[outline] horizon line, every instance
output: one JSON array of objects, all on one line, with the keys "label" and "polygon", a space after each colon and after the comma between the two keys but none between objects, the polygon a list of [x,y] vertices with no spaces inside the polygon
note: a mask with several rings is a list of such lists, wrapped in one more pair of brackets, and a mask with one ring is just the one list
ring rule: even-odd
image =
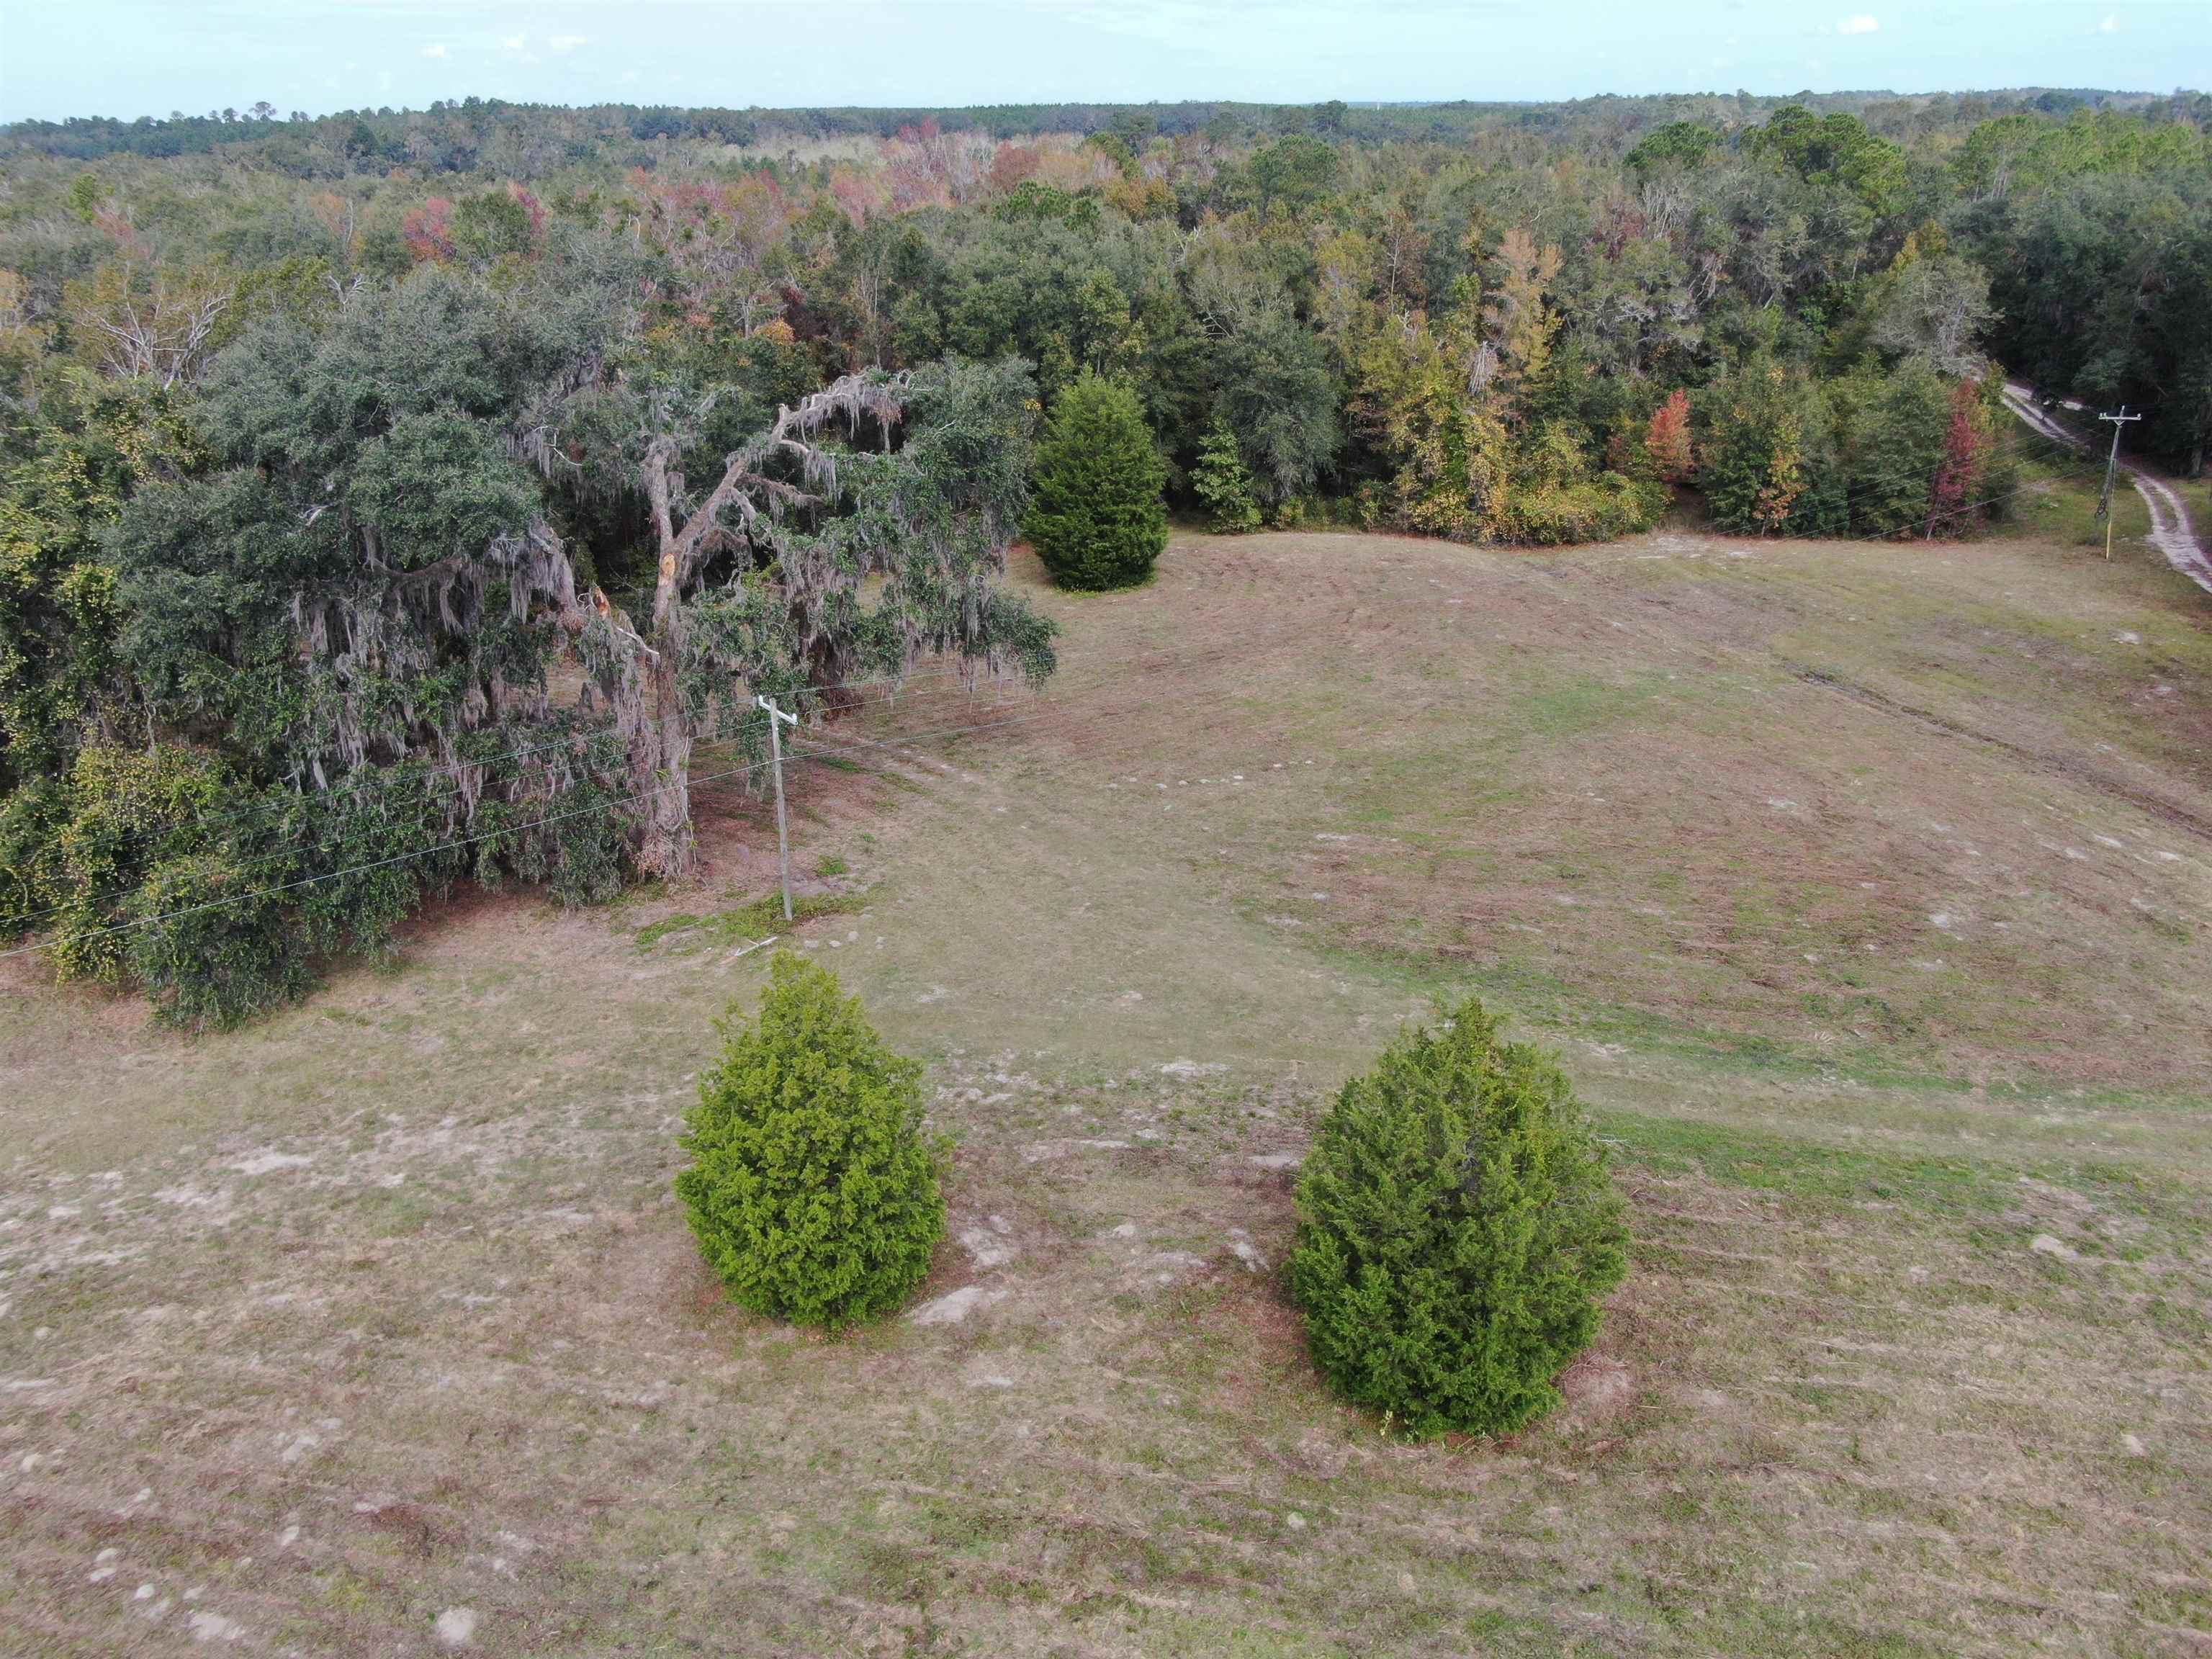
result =
[{"label": "horizon line", "polygon": [[1346,98],[1281,100],[1221,96],[1138,100],[1073,98],[974,103],[869,103],[786,105],[643,102],[609,99],[580,102],[525,100],[474,94],[433,100],[428,106],[355,106],[318,111],[289,112],[257,122],[241,112],[236,123],[221,121],[220,112],[193,113],[173,110],[166,115],[73,114],[57,118],[32,115],[0,117],[0,127],[105,122],[129,126],[215,120],[218,125],[288,125],[301,112],[312,122],[348,116],[432,114],[476,105],[580,112],[596,109],[714,110],[754,116],[817,113],[971,113],[1000,110],[1092,108],[1122,110],[1168,109],[1204,106],[1267,109],[1316,109],[1338,102],[1351,109],[1409,109],[1473,107],[1537,108],[1603,101],[1750,98],[1759,101],[1873,98],[1905,99],[2059,94],[2087,98],[2178,99],[2203,95],[2199,88],[2030,85],[1939,87],[1905,91],[1882,86],[1822,91],[1802,88],[1784,92],[1705,89],[1694,91],[1600,92],[1568,97]]}]

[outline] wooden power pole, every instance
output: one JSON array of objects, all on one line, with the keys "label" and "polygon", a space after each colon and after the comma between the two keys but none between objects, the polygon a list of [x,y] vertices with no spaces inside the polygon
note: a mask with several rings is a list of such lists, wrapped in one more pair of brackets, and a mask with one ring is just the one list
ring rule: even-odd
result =
[{"label": "wooden power pole", "polygon": [[2106,529],[2105,556],[2109,562],[2111,556],[2112,526],[2110,505],[2116,476],[2118,448],[2125,423],[2143,418],[2140,414],[2130,415],[2124,405],[2118,413],[2100,413],[2099,421],[2114,423],[2114,434],[2108,458],[2108,466],[2096,515],[2105,521]]},{"label": "wooden power pole", "polygon": [[787,723],[796,726],[798,715],[783,712],[768,698],[757,695],[756,704],[769,715],[778,837],[780,874],[783,918],[788,925],[793,920],[790,885],[787,832],[780,735],[781,726]]}]

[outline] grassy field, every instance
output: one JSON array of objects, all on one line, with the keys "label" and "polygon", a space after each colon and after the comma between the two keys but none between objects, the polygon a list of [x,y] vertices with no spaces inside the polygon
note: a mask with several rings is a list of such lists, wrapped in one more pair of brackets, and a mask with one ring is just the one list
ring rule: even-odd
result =
[{"label": "grassy field", "polygon": [[[2027,451],[2018,468],[2019,491],[2008,504],[2012,513],[2002,532],[2013,538],[2042,542],[2062,548],[2103,550],[2107,526],[2096,514],[2096,469],[2091,464],[2057,455],[2043,448]],[[2114,492],[2111,529],[2114,547],[2142,544],[2150,528],[2149,510],[2138,493],[2122,478]]]},{"label": "grassy field", "polygon": [[[707,793],[708,883],[573,915],[515,896],[459,901],[422,918],[395,971],[348,973],[296,1011],[236,1036],[187,1044],[149,1029],[141,1006],[52,989],[17,960],[0,1001],[0,1648],[25,1652],[968,1654],[2196,1654],[2212,1635],[2212,610],[2152,552],[2125,538],[2110,565],[2063,538],[1943,545],[1746,544],[1666,533],[1540,556],[1358,536],[1178,537],[1151,586],[1123,596],[1036,595],[1066,625],[1064,672],[1045,694],[964,694],[942,677],[803,743],[792,789],[810,916],[783,941],[836,965],[894,1041],[929,1059],[938,1121],[958,1138],[952,1227],[918,1315],[826,1343],[732,1312],[704,1275],[671,1196],[677,1125],[721,1010],[759,983],[774,837],[759,806]],[[1557,1418],[1505,1443],[1399,1444],[1319,1389],[1279,1283],[1293,1168],[1324,1094],[1434,993],[1473,987],[1564,1054],[1615,1151],[1637,1229],[1633,1270]]]}]

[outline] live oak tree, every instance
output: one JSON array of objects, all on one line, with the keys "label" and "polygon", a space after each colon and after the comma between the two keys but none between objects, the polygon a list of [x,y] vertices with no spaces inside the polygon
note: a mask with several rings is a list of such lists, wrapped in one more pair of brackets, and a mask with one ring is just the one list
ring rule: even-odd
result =
[{"label": "live oak tree", "polygon": [[[215,362],[195,414],[199,465],[147,477],[100,538],[113,598],[112,695],[81,733],[190,746],[198,806],[182,822],[163,817],[131,769],[103,764],[33,828],[40,843],[118,822],[143,827],[121,862],[47,864],[19,915],[101,944],[82,960],[177,988],[179,1018],[222,1024],[297,990],[311,957],[334,949],[380,949],[420,896],[461,876],[548,880],[571,899],[605,895],[627,867],[679,878],[695,867],[687,765],[698,735],[729,726],[742,748],[758,740],[754,692],[796,708],[836,711],[854,679],[897,679],[921,654],[949,653],[969,672],[1050,672],[1052,627],[994,581],[1026,496],[1030,385],[1020,364],[945,364],[904,374],[848,376],[785,407],[692,489],[702,416],[732,390],[658,380],[629,341],[623,301],[629,277],[602,245],[580,245],[493,282],[428,264],[394,287],[350,289],[327,321],[272,314]],[[649,538],[654,572],[637,620],[578,567],[595,562],[568,528],[631,514]],[[224,957],[209,927],[251,915],[257,933],[220,986],[192,988],[196,963]],[[582,702],[556,700],[548,669],[571,647],[586,670]],[[272,887],[284,896],[241,910],[236,901]],[[621,557],[620,532],[596,562]]]},{"label": "live oak tree", "polygon": [[[684,777],[696,732],[717,719],[736,714],[757,744],[762,715],[748,708],[755,692],[811,705],[815,686],[842,689],[856,678],[896,679],[922,654],[952,653],[969,670],[1010,668],[1039,680],[1054,667],[1050,624],[994,582],[1028,495],[1023,471],[1030,444],[1026,368],[954,364],[915,374],[851,374],[779,411],[773,423],[726,458],[717,482],[695,495],[682,469],[684,442],[673,401],[645,400],[659,428],[645,439],[636,468],[656,535],[658,556],[648,618],[636,624],[595,588],[576,632],[626,747],[637,806],[639,863],[659,876],[684,876],[696,858]],[[870,577],[882,578],[871,600],[861,591]]]}]

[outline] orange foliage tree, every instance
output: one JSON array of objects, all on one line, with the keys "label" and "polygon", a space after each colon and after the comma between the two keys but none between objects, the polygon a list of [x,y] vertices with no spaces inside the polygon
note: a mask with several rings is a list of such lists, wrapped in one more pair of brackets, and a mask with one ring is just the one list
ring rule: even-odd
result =
[{"label": "orange foliage tree", "polygon": [[1680,483],[1691,476],[1694,470],[1690,426],[1690,407],[1686,391],[1678,388],[1656,410],[1650,418],[1644,441],[1645,452],[1660,477],[1668,483]]}]

